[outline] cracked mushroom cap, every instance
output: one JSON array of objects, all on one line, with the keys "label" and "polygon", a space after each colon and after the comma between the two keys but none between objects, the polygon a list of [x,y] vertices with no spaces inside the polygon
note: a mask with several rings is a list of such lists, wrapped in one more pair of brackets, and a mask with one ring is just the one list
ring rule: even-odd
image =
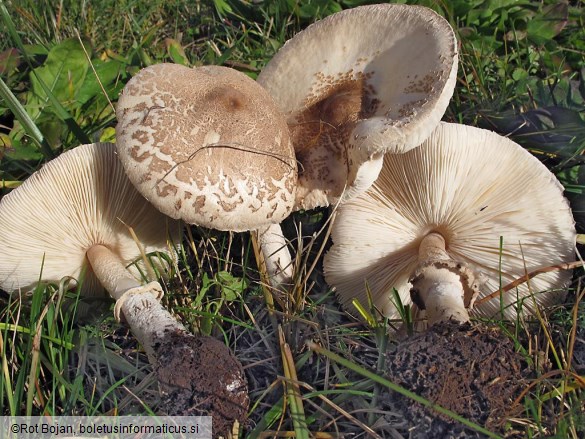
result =
[{"label": "cracked mushroom cap", "polygon": [[395,4],[380,4],[353,8],[334,14],[308,27],[286,43],[260,73],[257,81],[269,91],[286,115],[299,165],[298,207],[308,209],[333,203],[341,197],[348,199],[370,187],[380,169],[383,153],[401,153],[419,145],[427,138],[443,116],[454,89],[458,64],[457,43],[453,30],[447,21],[429,8]]},{"label": "cracked mushroom cap", "polygon": [[118,125],[116,131],[118,153],[129,178],[141,193],[163,213],[190,223],[220,230],[245,231],[280,222],[292,212],[297,178],[297,168],[286,122],[272,99],[262,87],[244,74],[229,68],[217,66],[190,68],[174,64],[160,64],[145,68],[128,82],[119,100],[117,108]]},{"label": "cracked mushroom cap", "polygon": [[[553,174],[533,156],[513,141],[489,131],[463,125],[441,123],[435,132],[421,146],[402,155],[385,155],[383,168],[377,181],[367,192],[340,206],[332,231],[333,246],[325,257],[324,269],[327,282],[337,290],[337,294],[351,312],[351,300],[357,297],[367,309],[366,284],[378,309],[387,317],[399,317],[391,297],[393,288],[397,290],[404,304],[411,304],[409,279],[418,266],[419,245],[424,237],[435,231],[445,239],[447,255],[473,271],[481,279],[479,299],[499,289],[500,267],[503,286],[535,269],[573,260],[576,240],[574,221],[562,187]],[[503,295],[506,318],[515,318],[517,304],[523,299],[523,310],[534,311],[533,292],[537,305],[546,306],[562,301],[571,274],[568,270],[541,274]],[[493,317],[500,312],[499,297],[476,305],[471,315]]]},{"label": "cracked mushroom cap", "polygon": [[[160,213],[137,192],[128,179],[116,156],[114,144],[95,143],[77,147],[64,153],[45,165],[0,201],[0,241],[2,252],[0,259],[0,288],[9,291],[17,290],[30,291],[40,279],[51,282],[57,282],[67,275],[79,280],[82,270],[86,269],[83,289],[88,295],[104,291],[91,271],[85,252],[96,243],[107,247],[128,264],[140,257],[140,250],[129,231],[130,226],[147,254],[153,252],[170,253],[169,242],[178,243],[180,234],[179,224]],[[131,269],[137,277],[137,270]]]}]

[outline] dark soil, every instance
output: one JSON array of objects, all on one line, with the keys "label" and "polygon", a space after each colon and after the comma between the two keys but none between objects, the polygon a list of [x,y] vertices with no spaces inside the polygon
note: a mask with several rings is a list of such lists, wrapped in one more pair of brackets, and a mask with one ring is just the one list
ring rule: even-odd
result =
[{"label": "dark soil", "polygon": [[[388,379],[441,406],[453,411],[491,431],[502,433],[503,422],[520,407],[513,407],[513,402],[521,390],[528,376],[527,367],[521,355],[515,352],[512,342],[496,328],[485,328],[449,323],[441,323],[430,328],[427,332],[418,334],[398,345],[396,351],[388,355],[386,368]],[[395,393],[387,394],[386,404],[393,410],[401,411],[412,426],[411,438],[424,438],[485,437],[449,418]]]},{"label": "dark soil", "polygon": [[231,430],[236,419],[240,424],[245,423],[249,402],[246,379],[240,363],[224,344],[214,338],[179,332],[171,332],[166,335],[165,339],[155,344],[155,354],[157,358],[155,369],[162,388],[164,397],[162,408],[166,415],[181,416],[212,416],[214,437],[219,435],[226,436]]}]

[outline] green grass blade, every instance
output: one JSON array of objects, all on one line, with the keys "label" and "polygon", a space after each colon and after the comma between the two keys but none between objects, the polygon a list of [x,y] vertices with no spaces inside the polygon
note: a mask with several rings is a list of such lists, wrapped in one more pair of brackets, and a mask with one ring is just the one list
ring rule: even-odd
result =
[{"label": "green grass blade", "polygon": [[301,395],[296,372],[296,367],[288,343],[285,342],[284,334],[279,326],[279,335],[283,365],[285,375],[290,381],[286,383],[286,388],[295,435],[299,439],[309,439],[309,433]]},{"label": "green grass blade", "polygon": [[6,337],[7,333],[3,330],[4,334],[0,333],[0,348],[2,349],[1,354],[2,359],[1,368],[2,368],[0,381],[2,384],[0,387],[0,401],[4,401],[4,395],[6,398],[8,403],[9,409],[9,413],[13,416],[16,412],[16,406],[14,396],[14,392],[12,386],[12,380],[10,379],[10,375],[7,358],[6,354],[8,345],[8,338]]},{"label": "green grass blade", "polygon": [[263,416],[255,427],[248,435],[248,439],[258,439],[264,431],[268,429],[281,418],[283,414],[283,410],[282,410],[284,403],[283,397],[281,397],[269,410],[265,412]]},{"label": "green grass blade", "polygon": [[28,134],[39,147],[45,158],[49,159],[54,157],[54,153],[41,132],[16,97],[11,91],[5,82],[0,77],[0,96],[10,110],[16,118],[23,126]]},{"label": "green grass blade", "polygon": [[[32,333],[31,329],[23,326],[4,322],[0,322],[0,330],[4,331],[19,332],[29,335],[33,334]],[[73,343],[54,337],[42,334],[42,339],[49,341],[54,344],[62,347],[69,350],[73,349],[75,347]]]}]

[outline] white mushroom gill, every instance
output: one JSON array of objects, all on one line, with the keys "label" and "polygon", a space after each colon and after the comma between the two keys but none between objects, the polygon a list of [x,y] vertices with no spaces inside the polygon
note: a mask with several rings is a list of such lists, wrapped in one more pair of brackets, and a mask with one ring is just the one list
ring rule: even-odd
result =
[{"label": "white mushroom gill", "polygon": [[[98,143],[78,147],[59,156],[32,175],[19,187],[4,197],[0,203],[0,240],[3,254],[0,260],[0,287],[6,290],[17,290],[28,291],[38,283],[42,271],[42,279],[51,282],[58,282],[64,275],[78,279],[87,263],[86,250],[99,243],[111,250],[125,267],[140,257],[140,249],[129,231],[131,227],[146,253],[160,252],[169,253],[169,240],[178,240],[179,229],[176,223],[158,212],[132,187],[116,157],[114,144]],[[92,270],[87,270],[82,293],[92,295],[103,291]],[[138,269],[131,267],[129,274],[139,279]]]},{"label": "white mushroom gill", "polygon": [[[428,302],[430,294],[429,287],[437,283],[426,276],[435,265],[443,265],[466,281],[459,286],[454,296],[461,305],[461,293],[468,289],[472,297],[473,284],[479,287],[478,299],[497,290],[501,281],[504,285],[538,268],[573,260],[576,235],[572,215],[562,187],[551,172],[526,150],[508,139],[489,131],[461,125],[442,123],[420,147],[401,155],[386,155],[380,177],[368,191],[340,206],[332,231],[333,246],[325,257],[324,268],[327,282],[335,287],[342,302],[351,310],[351,302],[355,297],[367,306],[366,285],[371,292],[376,306],[388,317],[398,317],[391,290],[396,288],[404,304],[412,303],[410,291],[413,287],[420,298]],[[503,317],[513,319],[519,312],[532,313],[536,307],[558,303],[565,295],[565,287],[571,276],[570,272],[548,272],[540,275],[503,296],[501,304],[498,298],[474,306],[471,315],[493,317],[503,312]],[[421,248],[428,236],[440,237],[430,249],[435,256],[425,255]],[[464,298],[466,308],[473,304],[473,297]],[[433,267],[425,265],[425,260],[431,260]],[[453,316],[464,314],[458,310]]]}]

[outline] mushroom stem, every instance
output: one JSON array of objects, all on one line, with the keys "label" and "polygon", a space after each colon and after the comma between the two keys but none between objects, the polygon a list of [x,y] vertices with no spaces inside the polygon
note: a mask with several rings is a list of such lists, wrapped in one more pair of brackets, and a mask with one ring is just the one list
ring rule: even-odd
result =
[{"label": "mushroom stem", "polygon": [[[348,163],[353,164],[348,168],[347,186],[341,199],[343,203],[359,195],[371,187],[378,177],[383,165],[383,154],[370,154],[363,150],[357,150],[354,148],[348,150]],[[331,199],[332,204],[336,200]]]},{"label": "mushroom stem", "polygon": [[94,272],[101,284],[110,294],[113,298],[117,300],[129,289],[141,286],[141,283],[136,280],[128,271],[118,257],[110,250],[106,246],[97,244],[91,247],[87,250],[86,255]]},{"label": "mushroom stem", "polygon": [[288,290],[293,282],[293,267],[291,254],[287,245],[286,239],[283,234],[280,224],[272,224],[257,230],[260,249],[263,253],[266,270],[271,286],[276,289],[283,289]]},{"label": "mushroom stem", "polygon": [[117,256],[104,245],[95,245],[87,250],[87,257],[96,276],[102,285],[119,304],[124,317],[132,332],[144,348],[151,362],[155,365],[156,357],[153,347],[155,340],[162,338],[168,331],[188,332],[159,302],[162,291],[159,282],[152,282],[144,286],[131,275]]},{"label": "mushroom stem", "polygon": [[447,268],[438,268],[434,266],[429,266],[422,270],[423,276],[413,283],[413,288],[418,291],[417,305],[422,302],[427,313],[429,324],[432,325],[439,322],[452,320],[457,322],[464,323],[469,321],[469,315],[464,305],[463,297],[464,291],[458,274],[451,271]]},{"label": "mushroom stem", "polygon": [[[95,245],[87,250],[87,257],[95,274],[102,284],[116,300],[132,332],[144,349],[157,375],[163,396],[162,409],[164,413],[173,416],[181,416],[202,413],[212,416],[214,428],[225,435],[226,425],[231,426],[234,420],[244,420],[249,401],[245,376],[241,365],[224,344],[211,337],[193,335],[164,308],[158,300],[162,294],[162,288],[158,282],[152,282],[143,286],[126,270],[122,262],[113,252],[103,245]],[[205,405],[201,409],[198,404]],[[212,362],[220,363],[215,366]]]},{"label": "mushroom stem", "polygon": [[436,232],[431,232],[424,237],[419,245],[419,261],[442,260],[449,260],[451,259],[446,251],[446,242],[443,236]]},{"label": "mushroom stem", "polygon": [[419,308],[426,310],[428,319],[430,325],[444,321],[453,321],[464,323],[470,320],[464,299],[465,295],[464,279],[467,280],[467,274],[464,267],[449,257],[445,247],[445,239],[439,233],[433,232],[425,236],[419,246],[419,264],[410,281],[412,283],[411,296]]}]

